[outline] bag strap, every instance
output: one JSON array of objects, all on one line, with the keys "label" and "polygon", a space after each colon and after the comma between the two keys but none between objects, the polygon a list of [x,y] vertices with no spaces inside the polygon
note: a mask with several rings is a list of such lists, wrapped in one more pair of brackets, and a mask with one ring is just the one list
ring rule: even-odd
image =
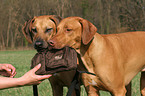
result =
[{"label": "bag strap", "polygon": [[86,71],[82,71],[76,70],[80,73],[85,73],[96,76],[96,74]]},{"label": "bag strap", "polygon": [[33,96],[38,96],[38,92],[37,85],[33,85]]},{"label": "bag strap", "polygon": [[80,85],[78,80],[80,72],[79,74],[79,71],[76,70],[76,72],[71,84],[71,85],[68,90],[68,92],[66,96],[71,96],[72,93],[75,88],[76,94],[76,96],[80,96]]},{"label": "bag strap", "polygon": [[76,70],[76,72],[72,82],[68,90],[68,92],[66,96],[71,96],[72,93],[75,88],[76,94],[76,96],[80,96],[80,84],[78,79],[80,74],[83,73],[85,73],[96,76],[95,74],[90,72],[84,71],[82,71]]}]

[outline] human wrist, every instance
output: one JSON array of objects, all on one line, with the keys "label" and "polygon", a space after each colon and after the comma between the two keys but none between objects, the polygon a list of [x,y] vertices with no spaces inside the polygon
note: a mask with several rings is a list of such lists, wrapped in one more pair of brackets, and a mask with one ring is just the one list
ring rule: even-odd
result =
[{"label": "human wrist", "polygon": [[22,86],[26,85],[26,81],[23,77],[19,77],[18,80],[18,86]]}]

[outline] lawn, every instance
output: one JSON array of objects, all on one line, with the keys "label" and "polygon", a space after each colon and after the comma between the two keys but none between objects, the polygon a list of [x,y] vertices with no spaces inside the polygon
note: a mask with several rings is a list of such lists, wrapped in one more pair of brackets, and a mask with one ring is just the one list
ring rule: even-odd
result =
[{"label": "lawn", "polygon": [[[24,51],[0,51],[0,63],[9,63],[16,67],[17,71],[16,69],[17,74],[16,74],[15,78],[17,78],[21,76],[25,73],[30,69],[31,60],[34,55],[35,55],[36,51],[32,50],[26,50]],[[23,87],[15,88],[0,90],[1,92],[0,91],[0,96],[33,96],[32,90],[32,86],[27,86]],[[52,96],[52,92],[50,84],[48,80],[43,81],[38,87],[39,91],[39,96]],[[139,86],[139,82],[140,74],[139,74],[133,79],[132,84],[132,96],[140,96]],[[81,96],[87,96],[83,86],[82,87]],[[110,96],[109,93],[101,91],[101,96]],[[66,94],[67,88],[64,88],[64,96],[66,96]]]}]

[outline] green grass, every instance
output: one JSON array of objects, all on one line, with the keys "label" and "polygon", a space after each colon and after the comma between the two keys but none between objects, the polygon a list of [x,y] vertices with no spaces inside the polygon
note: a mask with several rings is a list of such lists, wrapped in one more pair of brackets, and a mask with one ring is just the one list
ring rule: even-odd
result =
[{"label": "green grass", "polygon": [[[28,71],[29,71],[32,57],[35,55],[36,51],[32,50],[27,50],[23,51],[0,51],[0,63],[9,63],[16,67],[17,71],[16,69],[17,74],[16,74],[15,78],[17,78],[21,76]],[[32,90],[32,86],[25,86],[23,87],[15,88],[0,90],[0,96],[33,96]],[[52,96],[52,92],[50,84],[48,80],[43,81],[38,87],[39,91],[39,96]],[[140,83],[139,82],[140,74],[139,74],[133,79],[132,84],[132,96],[140,96],[139,85]],[[81,94],[81,96],[87,96],[85,90],[83,86],[80,88],[82,89]],[[110,96],[109,93],[101,91],[101,96]],[[67,88],[64,88],[64,96],[66,96]]]}]

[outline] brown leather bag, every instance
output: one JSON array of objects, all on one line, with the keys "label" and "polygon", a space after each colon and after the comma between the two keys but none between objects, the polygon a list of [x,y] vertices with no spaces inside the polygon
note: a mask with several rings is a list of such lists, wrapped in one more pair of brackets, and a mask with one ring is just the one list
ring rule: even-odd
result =
[{"label": "brown leather bag", "polygon": [[77,55],[76,51],[72,48],[68,47],[64,47],[63,49],[56,50],[58,49],[49,50],[41,51],[35,54],[36,55],[32,58],[31,67],[32,68],[33,68],[40,63],[41,64],[41,68],[37,71],[36,70],[36,74],[40,75],[45,74],[50,74],[57,73],[63,71],[73,70],[77,68]]}]

